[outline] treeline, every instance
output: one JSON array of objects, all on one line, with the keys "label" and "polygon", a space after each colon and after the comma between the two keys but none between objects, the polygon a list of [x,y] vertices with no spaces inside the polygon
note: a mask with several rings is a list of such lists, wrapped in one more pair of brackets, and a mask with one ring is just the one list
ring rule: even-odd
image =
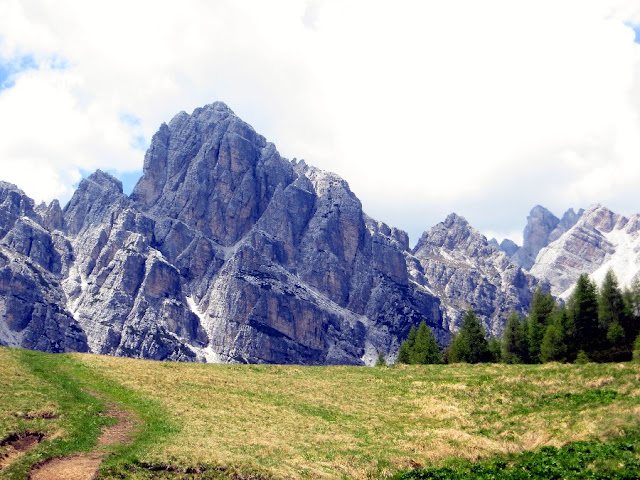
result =
[{"label": "treeline", "polygon": [[471,310],[466,312],[459,332],[455,334],[448,348],[441,352],[432,332],[423,321],[418,329],[412,328],[407,338],[400,346],[397,362],[413,364],[466,362],[471,363],[492,362],[515,363],[576,362],[598,362],[629,361],[634,357],[640,360],[640,280],[630,288],[622,291],[613,272],[609,271],[599,289],[586,274],[579,278],[573,293],[566,303],[556,302],[552,296],[538,288],[534,294],[529,315],[523,317],[514,312],[510,315],[501,338],[487,338],[480,321]]}]

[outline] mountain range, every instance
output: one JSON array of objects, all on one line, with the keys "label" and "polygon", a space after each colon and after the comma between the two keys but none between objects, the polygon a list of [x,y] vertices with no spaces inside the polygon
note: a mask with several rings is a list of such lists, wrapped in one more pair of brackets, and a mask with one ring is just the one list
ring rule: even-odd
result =
[{"label": "mountain range", "polygon": [[537,286],[565,299],[580,273],[590,273],[597,279],[612,267],[624,284],[630,284],[640,272],[639,216],[624,218],[599,205],[576,212],[570,210],[560,219],[539,205],[529,215],[522,246],[487,239],[455,213],[425,232],[413,249],[406,233],[367,216],[345,180],[300,161],[282,158],[275,147],[223,104],[219,102],[181,114],[159,128],[145,156],[143,174],[130,196],[124,195],[121,181],[99,170],[81,181],[71,200],[63,209],[57,201],[38,205],[14,185],[0,181],[0,344],[54,352],[76,351],[161,360],[260,363],[341,364],[373,364],[380,352],[390,361],[411,328],[425,320],[443,346],[449,342],[467,309],[472,308],[491,335],[499,335],[511,310],[526,314]]}]

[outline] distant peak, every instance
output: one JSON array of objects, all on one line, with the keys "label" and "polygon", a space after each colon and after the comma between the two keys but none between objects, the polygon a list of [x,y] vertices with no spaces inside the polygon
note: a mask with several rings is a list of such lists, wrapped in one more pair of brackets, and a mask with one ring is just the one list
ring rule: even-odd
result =
[{"label": "distant peak", "polygon": [[92,174],[86,180],[93,182],[106,188],[113,191],[117,191],[117,193],[123,193],[123,189],[122,182],[118,179],[111,175],[99,169]]},{"label": "distant peak", "polygon": [[443,222],[445,226],[449,227],[453,225],[459,225],[468,226],[469,224],[467,220],[463,217],[454,212],[453,212],[447,216],[444,222]]},{"label": "distant peak", "polygon": [[189,119],[195,120],[199,123],[216,123],[228,117],[237,117],[231,108],[228,107],[225,103],[218,101],[216,102],[194,109],[191,115],[184,111],[181,111],[172,118],[168,126],[173,128],[191,120]]}]

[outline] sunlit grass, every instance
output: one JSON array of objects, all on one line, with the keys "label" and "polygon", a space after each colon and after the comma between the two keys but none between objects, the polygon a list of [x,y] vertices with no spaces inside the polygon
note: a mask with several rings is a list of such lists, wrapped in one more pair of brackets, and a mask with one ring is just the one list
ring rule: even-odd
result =
[{"label": "sunlit grass", "polygon": [[283,477],[382,478],[402,468],[445,463],[453,457],[473,460],[539,448],[546,445],[559,446],[578,440],[609,440],[638,425],[640,367],[632,364],[515,366],[499,365],[409,366],[390,368],[210,365],[192,365],[153,362],[97,356],[77,355],[85,364],[118,383],[157,399],[174,423],[181,425],[179,431],[160,439],[142,454],[141,461],[153,464],[171,464],[184,467],[203,464],[222,465]]},{"label": "sunlit grass", "polygon": [[515,454],[548,446],[559,447],[579,440],[610,441],[638,431],[640,414],[640,364],[539,365],[459,365],[403,366],[392,368],[223,365],[200,365],[156,362],[80,354],[54,355],[0,348],[0,435],[30,430],[47,433],[47,440],[9,469],[0,473],[1,478],[25,478],[29,465],[48,456],[92,448],[101,425],[110,421],[100,416],[106,399],[133,413],[140,420],[133,444],[115,449],[103,466],[101,478],[227,478],[233,474],[238,478],[386,478],[403,469],[454,465],[459,461],[510,458]]}]

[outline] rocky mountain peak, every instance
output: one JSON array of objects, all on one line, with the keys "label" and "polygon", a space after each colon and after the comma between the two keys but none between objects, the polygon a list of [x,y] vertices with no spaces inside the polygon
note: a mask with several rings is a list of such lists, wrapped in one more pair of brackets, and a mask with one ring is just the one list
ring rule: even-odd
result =
[{"label": "rocky mountain peak", "polygon": [[600,204],[596,204],[588,208],[583,215],[584,223],[592,226],[602,232],[608,233],[614,229],[621,229],[627,224],[628,219],[621,215],[615,213]]},{"label": "rocky mountain peak", "polygon": [[63,210],[63,228],[68,235],[75,236],[82,230],[101,223],[108,212],[121,205],[129,203],[123,192],[122,182],[108,173],[98,170],[87,178],[83,179],[69,202]]},{"label": "rocky mountain peak", "polygon": [[534,262],[539,251],[549,243],[549,237],[551,233],[561,221],[547,209],[537,204],[530,212],[523,234],[523,243],[522,248],[518,249],[513,255],[514,261],[526,269],[530,269]]},{"label": "rocky mountain peak", "polygon": [[223,103],[216,103],[197,109],[190,115],[183,112],[177,115],[154,136],[145,158],[143,176],[134,189],[131,198],[139,209],[152,216],[174,218],[204,235],[223,245],[231,245],[245,235],[266,209],[279,184],[286,186],[295,179],[292,165],[280,157],[275,147],[254,131],[252,127],[241,120]]},{"label": "rocky mountain peak", "polygon": [[423,234],[413,250],[414,255],[420,252],[427,252],[434,249],[444,249],[450,251],[456,251],[463,250],[471,254],[478,253],[478,249],[486,248],[489,249],[495,249],[488,242],[484,235],[472,228],[465,218],[455,213],[450,213],[444,221],[434,226]]},{"label": "rocky mountain peak", "polygon": [[436,225],[423,234],[412,254],[419,260],[422,271],[415,275],[419,282],[424,277],[424,283],[441,298],[451,321],[451,329],[456,328],[465,310],[471,308],[479,315],[488,332],[495,335],[499,334],[511,309],[523,312],[528,308],[536,282],[534,278],[524,273],[519,266],[509,260],[504,252],[495,247],[495,241],[491,243],[482,234],[471,227],[464,217],[451,213],[442,223]]},{"label": "rocky mountain peak", "polygon": [[34,201],[27,196],[23,191],[16,186],[8,182],[0,181],[0,239],[10,231],[18,218],[25,216],[31,218],[37,218],[34,209]]}]

